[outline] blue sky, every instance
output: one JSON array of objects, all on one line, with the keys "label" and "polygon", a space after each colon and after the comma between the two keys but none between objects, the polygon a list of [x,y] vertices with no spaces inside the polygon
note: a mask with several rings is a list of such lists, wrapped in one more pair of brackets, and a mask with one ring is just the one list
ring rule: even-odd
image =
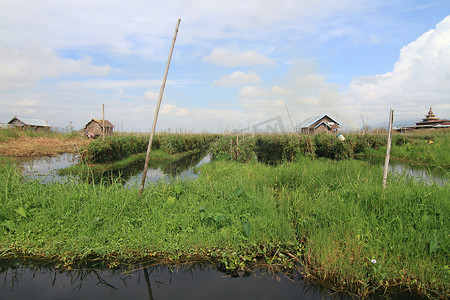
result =
[{"label": "blue sky", "polygon": [[83,0],[50,1],[0,0],[0,123],[6,123],[15,116],[41,118],[63,129],[71,124],[80,130],[91,118],[102,118],[102,103],[106,108],[106,118],[116,125],[116,130],[150,132],[170,47],[177,20],[182,19],[171,63],[157,127],[157,131],[216,132],[243,128],[279,116],[288,130],[312,116],[328,114],[338,120],[344,129],[362,128],[362,117],[372,128],[386,126],[390,107],[394,109],[394,125],[411,125],[422,119],[431,105],[437,117],[450,118],[450,0],[418,1],[351,0],[217,1],[184,0],[164,1],[142,0],[115,1]]}]

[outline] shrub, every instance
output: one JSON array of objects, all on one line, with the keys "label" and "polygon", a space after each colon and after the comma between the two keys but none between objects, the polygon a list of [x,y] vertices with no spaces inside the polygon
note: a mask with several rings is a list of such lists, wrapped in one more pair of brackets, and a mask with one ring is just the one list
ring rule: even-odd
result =
[{"label": "shrub", "polygon": [[260,135],[256,140],[256,152],[258,160],[267,163],[273,164],[282,161],[286,161],[291,162],[296,160],[298,156],[313,156],[315,147],[311,137],[303,135]]},{"label": "shrub", "polygon": [[129,136],[118,136],[108,137],[104,140],[98,139],[82,148],[81,152],[82,160],[91,163],[106,163],[120,160],[133,154],[141,153],[146,151],[148,143],[148,139],[145,137],[136,137],[131,135]]},{"label": "shrub", "polygon": [[314,141],[316,148],[315,152],[318,157],[324,157],[332,159],[336,159],[338,160],[345,159],[353,157],[354,152],[351,143],[341,141],[332,135],[326,134],[320,134],[314,136]]},{"label": "shrub", "polygon": [[[143,153],[147,151],[149,136],[138,136],[127,135],[125,136],[118,136],[108,137],[104,140],[98,139],[86,146],[82,150],[82,159],[87,162],[94,163],[107,163],[121,160],[133,154]],[[177,154],[198,149],[203,150],[207,149],[215,137],[212,135],[201,135],[157,134],[153,136],[152,149],[155,150],[159,149],[169,154]]]}]

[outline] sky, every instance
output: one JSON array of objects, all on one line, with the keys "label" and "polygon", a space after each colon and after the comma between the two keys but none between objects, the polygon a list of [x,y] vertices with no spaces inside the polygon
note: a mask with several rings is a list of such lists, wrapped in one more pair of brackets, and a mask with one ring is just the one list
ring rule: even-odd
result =
[{"label": "sky", "polygon": [[412,125],[424,118],[431,106],[437,117],[450,119],[450,1],[446,0],[277,0],[169,0],[165,1],[143,0],[39,0],[0,0],[0,123],[7,123],[15,116],[42,119],[61,129],[81,129],[92,119],[101,119],[103,103],[105,107],[105,118],[115,125],[115,131],[147,132],[151,130],[177,21],[181,19],[157,123],[157,131],[182,132],[226,132],[241,130],[276,119],[289,131],[311,117],[327,114],[340,123],[343,130],[358,130],[365,124],[372,128],[387,127],[390,109],[394,109],[394,126]]}]

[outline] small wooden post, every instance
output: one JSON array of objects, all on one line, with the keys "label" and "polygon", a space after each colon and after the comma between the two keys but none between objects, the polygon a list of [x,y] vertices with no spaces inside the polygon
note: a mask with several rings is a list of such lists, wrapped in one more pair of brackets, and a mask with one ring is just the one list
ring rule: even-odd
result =
[{"label": "small wooden post", "polygon": [[389,122],[388,139],[387,143],[387,147],[385,161],[383,175],[383,186],[385,189],[386,185],[388,172],[389,161],[390,157],[391,144],[392,134],[393,114],[394,113],[393,109],[390,109]]},{"label": "small wooden post", "polygon": [[230,160],[233,161],[233,138],[231,138],[230,141]]},{"label": "small wooden post", "polygon": [[158,101],[155,113],[152,130],[150,136],[147,150],[145,163],[143,173],[140,190],[139,195],[140,196],[142,195],[145,183],[148,167],[150,153],[151,151],[152,143],[155,131],[157,120],[162,99],[163,94],[168,73],[169,68],[172,55],[181,19],[178,19],[170,51],[166,67],[165,73],[161,87]]},{"label": "small wooden post", "polygon": [[103,122],[102,127],[102,137],[104,141],[105,137],[105,124],[104,109],[104,103],[103,105],[103,109],[102,120],[103,120],[102,124]]}]

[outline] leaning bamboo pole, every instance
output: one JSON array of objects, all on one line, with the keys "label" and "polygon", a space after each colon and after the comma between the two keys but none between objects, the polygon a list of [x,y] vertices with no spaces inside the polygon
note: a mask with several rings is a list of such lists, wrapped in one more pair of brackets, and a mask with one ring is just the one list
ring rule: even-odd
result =
[{"label": "leaning bamboo pole", "polygon": [[170,64],[171,59],[176,39],[181,19],[178,19],[170,51],[166,67],[165,73],[161,87],[158,101],[153,122],[152,130],[150,136],[147,150],[145,163],[142,178],[139,195],[140,196],[142,195],[145,183],[149,160],[152,144],[156,126],[158,116],[163,94]]},{"label": "leaning bamboo pole", "polygon": [[390,157],[392,133],[393,116],[394,110],[390,108],[389,122],[388,139],[387,143],[387,147],[385,161],[383,173],[383,186],[385,189],[387,181],[388,169]]}]

